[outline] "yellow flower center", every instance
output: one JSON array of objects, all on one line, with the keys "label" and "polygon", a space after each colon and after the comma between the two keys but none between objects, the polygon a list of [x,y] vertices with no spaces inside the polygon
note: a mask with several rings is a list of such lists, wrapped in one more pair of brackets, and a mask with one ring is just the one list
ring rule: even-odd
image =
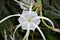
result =
[{"label": "yellow flower center", "polygon": [[28,22],[32,22],[32,19],[30,18],[29,17]]}]

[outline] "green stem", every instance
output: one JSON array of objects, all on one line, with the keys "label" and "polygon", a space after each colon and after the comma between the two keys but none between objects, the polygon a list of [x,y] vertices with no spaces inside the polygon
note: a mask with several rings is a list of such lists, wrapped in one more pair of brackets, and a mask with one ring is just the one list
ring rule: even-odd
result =
[{"label": "green stem", "polygon": [[[50,26],[42,19],[43,24],[48,28],[52,30],[52,27]],[[42,5],[40,8],[40,16],[43,16],[42,11]],[[41,4],[42,4],[42,3],[41,2]]]},{"label": "green stem", "polygon": [[[47,28],[52,29],[51,25],[50,27],[42,18],[43,25],[44,24]],[[41,8],[40,15],[40,16],[44,15],[42,14],[42,10]]]},{"label": "green stem", "polygon": [[[53,31],[58,32],[60,33],[60,29],[54,28],[50,26],[42,19],[42,21],[45,26]],[[40,8],[40,16],[44,16],[42,14],[42,5]],[[42,3],[41,2],[41,4],[42,4]]]}]

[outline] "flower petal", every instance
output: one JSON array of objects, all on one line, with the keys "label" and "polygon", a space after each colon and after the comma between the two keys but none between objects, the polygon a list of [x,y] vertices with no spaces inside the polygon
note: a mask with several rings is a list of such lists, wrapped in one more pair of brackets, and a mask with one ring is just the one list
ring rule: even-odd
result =
[{"label": "flower petal", "polygon": [[42,31],[41,30],[38,25],[34,24],[40,33],[43,38],[43,40],[47,40],[46,39]]},{"label": "flower petal", "polygon": [[4,30],[5,40],[7,40],[7,35],[6,30]]},{"label": "flower petal", "polygon": [[23,6],[26,5],[22,2],[17,0],[15,0],[18,4],[19,6],[20,4],[21,9],[25,10],[29,9]]},{"label": "flower petal", "polygon": [[[30,4],[31,3],[30,0],[21,0],[24,2],[20,2],[22,1],[14,0],[20,5],[21,9],[26,10],[27,10],[29,9],[25,7],[26,4],[22,3],[25,2],[25,3]],[[31,0],[31,1],[32,1],[32,3],[36,2],[33,0]]]},{"label": "flower petal", "polygon": [[28,40],[29,35],[30,31],[31,30],[27,30],[26,36],[26,40]]},{"label": "flower petal", "polygon": [[38,31],[39,31],[43,38],[43,40],[47,40],[46,39],[43,33],[39,27],[37,26]]},{"label": "flower petal", "polygon": [[49,19],[45,17],[41,16],[38,16],[33,19],[40,19],[38,18],[43,19],[44,19],[50,22],[51,23],[53,28],[55,28],[53,22]]},{"label": "flower petal", "polygon": [[0,19],[0,23],[1,23],[9,18],[16,16],[20,16],[20,14],[13,14],[15,15],[10,15],[1,20]]},{"label": "flower petal", "polygon": [[34,3],[34,0],[22,0],[26,3],[28,4],[32,3],[29,1],[33,1],[31,2]]},{"label": "flower petal", "polygon": [[28,8],[24,7],[25,4],[21,2],[17,5],[20,5],[21,9],[26,10],[28,10]]},{"label": "flower petal", "polygon": [[15,2],[20,3],[18,0],[14,0]]},{"label": "flower petal", "polygon": [[12,40],[15,40],[15,34],[18,28],[22,26],[20,25],[21,24],[17,25],[16,29],[14,30]]}]

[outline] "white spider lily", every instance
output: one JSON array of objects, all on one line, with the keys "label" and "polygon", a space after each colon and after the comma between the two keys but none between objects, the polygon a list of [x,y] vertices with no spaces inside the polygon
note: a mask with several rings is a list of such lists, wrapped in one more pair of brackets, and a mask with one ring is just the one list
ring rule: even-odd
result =
[{"label": "white spider lily", "polygon": [[7,19],[14,16],[20,16],[18,19],[19,23],[20,23],[16,28],[13,33],[13,37],[10,38],[13,40],[15,40],[15,32],[16,32],[18,28],[22,26],[23,31],[24,30],[27,30],[25,37],[22,39],[25,40],[25,39],[28,40],[30,30],[35,31],[33,30],[37,29],[41,35],[43,39],[43,40],[47,40],[46,39],[43,33],[39,27],[38,25],[39,25],[41,21],[40,20],[40,19],[44,19],[51,23],[53,27],[54,27],[54,26],[53,22],[49,19],[45,17],[41,16],[38,16],[37,12],[33,11],[32,12],[32,8],[33,4],[31,2],[30,10],[28,11],[23,11],[21,15],[19,14],[11,15],[7,17],[0,21],[0,23],[1,23]]},{"label": "white spider lily", "polygon": [[[46,40],[46,39],[43,33],[38,26],[40,22],[40,19],[44,19],[50,22],[52,24],[53,28],[54,26],[51,20],[45,17],[42,17],[38,16],[36,12],[32,11],[31,12],[29,11],[23,11],[21,15],[19,14],[11,15],[7,17],[0,21],[0,23],[11,17],[16,16],[20,16],[18,20],[20,24],[18,25],[13,34],[13,38],[12,39],[14,40],[15,33],[18,28],[22,26],[23,31],[24,30],[27,30],[27,32],[25,36],[26,40],[27,40],[29,35],[29,31],[31,30],[34,31],[37,27],[38,30],[41,34],[44,40]],[[30,13],[29,14],[29,12],[30,12]],[[28,35],[27,36],[27,34],[28,34]]]},{"label": "white spider lily", "polygon": [[[22,0],[23,2],[17,0],[14,1],[17,2],[19,6],[20,5],[21,9],[23,9],[23,10],[28,10],[28,8],[25,7],[27,5],[25,3],[30,4],[30,1],[32,1],[33,4],[35,2],[34,0]],[[25,2],[25,3],[22,3]]]}]

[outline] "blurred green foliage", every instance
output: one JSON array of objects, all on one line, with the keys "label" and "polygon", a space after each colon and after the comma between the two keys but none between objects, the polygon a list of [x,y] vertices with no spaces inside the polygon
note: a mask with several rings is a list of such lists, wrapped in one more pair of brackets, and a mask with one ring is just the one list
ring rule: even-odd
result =
[{"label": "blurred green foliage", "polygon": [[[56,28],[60,28],[60,0],[42,0],[42,4],[43,4],[43,14],[46,17],[50,18],[53,22],[54,23]],[[16,14],[16,13],[21,13],[22,12],[22,10],[19,5],[14,0],[0,0],[0,20],[9,15]],[[18,20],[17,21],[18,17],[13,17],[3,22],[3,23],[0,24],[0,40],[4,40],[4,30],[6,30],[7,31],[7,35],[8,35],[8,40],[11,40],[9,36],[10,36],[10,34],[12,34],[13,31],[14,31],[16,25],[20,24],[18,23]],[[44,33],[47,39],[47,40],[60,40],[60,33],[54,32],[46,28],[45,28],[45,25],[44,25],[41,23],[41,25],[38,26],[41,26],[41,30],[43,30],[43,32]],[[42,40],[42,38],[41,35],[39,34],[39,32],[37,32],[37,30],[34,31],[34,32],[31,31],[29,38],[30,40],[32,40],[31,36],[32,37],[32,33],[34,33],[33,35],[34,35],[34,40]],[[17,32],[16,32],[16,40],[18,40],[24,37],[25,32],[26,33],[26,31],[24,31],[20,28],[17,30]],[[48,23],[49,24],[49,23]],[[44,28],[43,28],[44,27]]]}]

